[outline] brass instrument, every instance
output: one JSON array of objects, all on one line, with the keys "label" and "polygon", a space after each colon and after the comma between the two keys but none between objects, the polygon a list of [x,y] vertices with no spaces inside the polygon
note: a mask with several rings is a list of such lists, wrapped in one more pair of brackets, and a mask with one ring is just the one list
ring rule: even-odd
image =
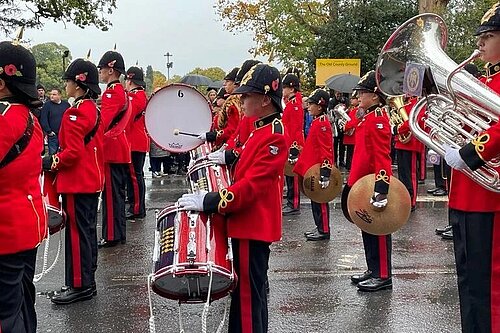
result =
[{"label": "brass instrument", "polygon": [[[426,66],[432,74],[425,77],[424,84],[429,76],[427,87],[436,87],[439,93],[430,92],[413,107],[409,115],[409,124],[412,132],[418,140],[444,157],[445,153],[445,144],[458,149],[476,138],[500,119],[500,96],[463,69],[464,66],[479,56],[480,52],[476,50],[470,57],[458,65],[443,51],[447,43],[447,28],[442,18],[437,15],[428,13],[419,15],[407,21],[394,32],[383,47],[378,59],[376,69],[377,85],[387,96],[403,95],[403,84],[407,62],[417,63]],[[483,187],[494,192],[500,192],[500,176],[496,169],[500,164],[496,160],[487,162],[485,166],[473,171],[467,168],[463,172]],[[430,129],[428,134],[418,123],[418,115],[425,106],[427,116],[423,126]]]},{"label": "brass instrument", "polygon": [[[350,116],[348,114],[348,109],[346,105],[341,103],[336,105],[333,109],[333,114],[340,120],[340,124],[339,124],[344,132],[344,128],[345,124],[351,120]],[[354,131],[354,128],[344,133],[351,136]]]},{"label": "brass instrument", "polygon": [[325,188],[321,188],[319,183],[320,177],[320,164],[318,163],[309,168],[304,175],[303,179],[299,179],[299,184],[302,184],[301,190],[307,197],[316,202],[321,203],[327,203],[333,200],[340,192],[342,188],[343,181],[342,176],[340,172],[336,167],[332,167],[329,186]]},{"label": "brass instrument", "polygon": [[[408,120],[408,116],[405,109],[405,105],[404,101],[403,96],[394,96],[388,98],[388,103],[390,107],[389,115],[390,119],[392,125],[399,129],[399,128],[404,122]],[[404,144],[408,143],[410,141],[412,133],[410,132],[405,134],[398,134],[399,141]]]},{"label": "brass instrument", "polygon": [[[401,181],[394,176],[390,177],[390,182],[387,206],[382,210],[377,209],[370,203],[370,199],[373,194],[373,190],[375,182],[375,174],[369,174],[356,181],[348,193],[343,193],[342,201],[347,197],[348,220],[356,224],[362,230],[373,235],[385,235],[390,234],[398,230],[408,221],[411,211],[411,200],[408,191]],[[346,213],[344,208],[346,203],[342,202],[343,211],[345,215]]]}]

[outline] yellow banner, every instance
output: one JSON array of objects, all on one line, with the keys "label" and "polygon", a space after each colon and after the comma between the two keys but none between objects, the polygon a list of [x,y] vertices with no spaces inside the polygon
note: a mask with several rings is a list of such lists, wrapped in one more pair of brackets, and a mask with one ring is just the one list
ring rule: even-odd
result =
[{"label": "yellow banner", "polygon": [[327,79],[334,75],[341,74],[349,74],[360,76],[361,59],[316,59],[316,86],[324,86]]}]

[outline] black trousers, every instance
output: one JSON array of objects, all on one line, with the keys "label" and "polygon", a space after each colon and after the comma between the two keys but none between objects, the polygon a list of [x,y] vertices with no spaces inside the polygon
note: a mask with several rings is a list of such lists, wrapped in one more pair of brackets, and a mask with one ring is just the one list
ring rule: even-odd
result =
[{"label": "black trousers", "polygon": [[264,333],[268,331],[268,316],[266,284],[268,265],[270,250],[270,243],[252,240],[236,239],[232,238],[232,248],[234,256],[234,267],[238,277],[238,283],[232,294],[231,301],[228,331],[232,333]]},{"label": "black trousers", "polygon": [[[441,156],[440,160],[440,164],[438,165],[433,165],[433,166],[435,185],[436,188],[440,188],[448,191],[451,177],[451,169],[444,159]],[[444,170],[444,175],[443,173]]]},{"label": "black trousers", "polygon": [[103,193],[103,201],[102,238],[108,241],[113,241],[126,240],[126,229],[125,206],[125,192],[128,164],[117,164],[105,163],[105,187]]},{"label": "black trousers", "polygon": [[366,259],[368,270],[372,271],[373,277],[388,278],[392,276],[392,238],[390,234],[381,236],[373,235],[362,231],[362,235]]},{"label": "black trousers", "polygon": [[453,229],[453,235],[459,294],[462,330],[465,333],[481,333],[500,332],[500,213],[493,213],[467,212],[450,209],[449,214],[450,223]]},{"label": "black trousers", "polygon": [[36,259],[37,249],[34,249],[14,254],[0,255],[0,333],[36,333],[37,321],[35,309],[35,287],[33,282]]},{"label": "black trousers", "polygon": [[291,177],[293,176],[285,176],[286,183],[287,187],[287,206],[288,206],[294,209],[299,209],[300,207],[300,198],[299,181],[299,177],[297,176]]},{"label": "black trousers", "polygon": [[317,228],[320,233],[325,233],[329,234],[330,232],[329,221],[329,204],[327,203],[318,203],[311,200],[311,207],[315,224]]},{"label": "black trousers", "polygon": [[145,187],[144,174],[143,170],[144,166],[146,153],[133,151],[131,154],[132,162],[129,166],[128,170],[127,195],[129,202],[130,206],[128,211],[132,214],[141,217],[145,217],[146,213],[145,204]]},{"label": "black trousers", "polygon": [[338,136],[334,138],[334,155],[336,158],[338,162],[336,162],[336,166],[339,167],[345,165],[345,146],[343,143],[343,135],[345,135],[341,132],[339,132]]},{"label": "black trousers", "polygon": [[349,145],[345,145],[346,149],[346,169],[349,170],[351,169],[352,161],[354,150],[354,145],[348,144]]},{"label": "black trousers", "polygon": [[89,287],[95,283],[95,272],[97,268],[97,221],[98,193],[83,194],[63,194],[63,206],[68,218],[65,230],[65,285],[75,288]]},{"label": "black trousers", "polygon": [[417,165],[419,157],[418,152],[406,150],[398,149],[396,150],[397,154],[398,176],[400,181],[404,184],[410,195],[412,208],[416,205],[417,194],[418,188],[418,170]]}]

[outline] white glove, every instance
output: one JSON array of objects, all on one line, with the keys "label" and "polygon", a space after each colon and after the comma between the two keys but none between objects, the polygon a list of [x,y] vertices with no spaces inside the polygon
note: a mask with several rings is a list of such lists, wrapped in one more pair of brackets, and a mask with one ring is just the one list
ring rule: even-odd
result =
[{"label": "white glove", "polygon": [[298,161],[298,157],[290,157],[289,156],[288,161],[291,165],[293,165]]},{"label": "white glove", "polygon": [[226,164],[225,157],[225,150],[218,150],[209,154],[208,154],[207,158],[208,160],[217,164],[221,164],[224,165]]},{"label": "white glove", "polygon": [[330,182],[329,178],[325,177],[320,177],[319,183],[322,189],[324,189],[328,187],[330,183]]},{"label": "white glove", "polygon": [[186,194],[185,194],[180,198],[178,199],[177,204],[180,210],[203,211],[203,202],[205,197],[208,192],[206,191],[199,191],[198,193]]},{"label": "white glove", "polygon": [[374,193],[370,200],[370,204],[371,204],[376,208],[380,209],[385,207],[387,204],[388,203],[387,194],[383,194],[376,192],[374,192]]},{"label": "white glove", "polygon": [[445,160],[450,167],[457,170],[463,170],[467,168],[467,166],[465,162],[460,155],[459,150],[458,148],[452,148],[451,146],[444,144],[445,152]]},{"label": "white glove", "polygon": [[203,134],[198,135],[197,139],[201,140],[202,141],[206,141],[206,133],[201,133]]}]

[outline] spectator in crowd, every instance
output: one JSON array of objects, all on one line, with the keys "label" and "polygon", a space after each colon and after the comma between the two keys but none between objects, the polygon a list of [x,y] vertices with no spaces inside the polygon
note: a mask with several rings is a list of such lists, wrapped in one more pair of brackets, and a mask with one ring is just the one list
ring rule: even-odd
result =
[{"label": "spectator in crowd", "polygon": [[62,99],[61,90],[57,88],[53,88],[50,93],[50,99],[43,106],[41,112],[40,119],[41,125],[44,131],[47,136],[48,146],[48,151],[49,155],[55,154],[58,150],[59,146],[58,135],[61,122],[63,114],[70,106],[68,102]]}]

